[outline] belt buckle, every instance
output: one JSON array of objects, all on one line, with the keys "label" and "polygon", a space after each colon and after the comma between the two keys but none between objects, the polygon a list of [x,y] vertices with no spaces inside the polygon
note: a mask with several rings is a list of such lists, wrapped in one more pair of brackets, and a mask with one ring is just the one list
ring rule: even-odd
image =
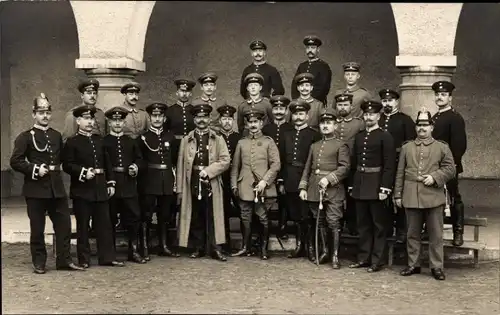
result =
[{"label": "belt buckle", "polygon": [[56,166],[54,165],[49,165],[48,169],[51,171],[54,171],[56,168]]},{"label": "belt buckle", "polygon": [[365,171],[365,167],[361,167],[361,171],[364,172]]},{"label": "belt buckle", "polygon": [[315,171],[315,174],[319,174],[320,172],[319,168],[318,170],[317,168]]}]

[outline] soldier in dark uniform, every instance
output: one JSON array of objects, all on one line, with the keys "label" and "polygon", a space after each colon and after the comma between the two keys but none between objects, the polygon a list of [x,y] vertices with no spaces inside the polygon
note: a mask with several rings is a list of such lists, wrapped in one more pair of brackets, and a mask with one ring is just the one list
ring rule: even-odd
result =
[{"label": "soldier in dark uniform", "polygon": [[384,206],[384,202],[390,195],[394,181],[395,163],[395,150],[392,136],[378,127],[378,122],[383,104],[375,101],[368,101],[361,104],[361,108],[364,112],[363,117],[367,128],[356,135],[352,154],[351,169],[352,168],[349,191],[356,202],[357,224],[359,234],[358,255],[358,262],[348,266],[352,268],[368,267],[367,272],[376,272],[381,270],[383,263],[383,258],[386,248],[386,231],[388,219],[388,213]]},{"label": "soldier in dark uniform", "polygon": [[242,249],[232,256],[251,255],[251,229],[252,215],[255,213],[258,217],[262,227],[261,232],[261,259],[266,260],[269,258],[267,249],[269,234],[269,229],[268,212],[271,205],[265,198],[273,198],[277,197],[276,187],[274,183],[281,166],[278,149],[272,138],[263,135],[261,130],[264,124],[264,113],[258,109],[247,108],[243,114],[247,123],[249,134],[241,139],[237,145],[231,169],[231,186],[234,195],[239,197],[240,201],[241,217],[243,224],[243,228],[242,232],[243,236]]},{"label": "soldier in dark uniform", "polygon": [[[236,112],[236,108],[226,104],[227,105],[222,106],[217,109],[219,113],[219,124],[221,127],[218,131],[225,141],[232,161],[237,144],[240,138],[240,134],[234,131],[234,116]],[[226,242],[226,246],[225,251],[230,254],[231,252],[230,227],[230,217],[239,217],[239,208],[237,196],[232,195],[230,180],[230,169],[227,169],[222,175],[224,202],[224,206]]]},{"label": "soldier in dark uniform", "polygon": [[[299,185],[311,145],[315,142],[321,139],[319,132],[309,127],[307,123],[308,119],[308,112],[310,109],[310,104],[301,100],[295,100],[290,103],[289,108],[291,115],[291,119],[294,129],[287,130],[283,134],[283,139],[280,143],[279,151],[282,164],[281,170],[279,178],[283,180],[284,189],[286,193],[287,207],[290,219],[293,221],[296,228],[296,248],[289,254],[289,258],[303,257],[305,253],[308,236],[311,237],[311,231],[313,231],[314,223],[310,220],[309,209],[305,203],[299,197]],[[308,249],[310,259],[313,260],[314,254],[313,249],[313,242]]]},{"label": "soldier in dark uniform", "polygon": [[263,97],[261,93],[264,79],[260,74],[256,73],[251,73],[246,76],[244,80],[248,93],[249,97],[240,104],[237,109],[237,117],[238,131],[242,136],[246,136],[248,132],[245,125],[244,114],[246,112],[250,109],[257,110],[264,114],[263,121],[264,126],[273,120],[272,113],[272,106],[267,98]]},{"label": "soldier in dark uniform", "polygon": [[[272,110],[274,121],[264,126],[262,130],[263,134],[273,139],[278,148],[283,140],[283,133],[287,130],[293,129],[293,125],[286,121],[287,109],[290,102],[290,99],[282,95],[276,95],[271,97],[270,102],[273,107]],[[283,179],[278,177],[276,182],[278,189],[278,195],[277,199],[278,205],[279,217],[278,221],[279,229],[277,236],[285,240],[289,238],[286,231],[288,216],[286,202],[286,195],[283,183]]]},{"label": "soldier in dark uniform", "polygon": [[[304,38],[303,42],[305,46],[305,50],[308,60],[301,63],[298,67],[294,76],[294,77],[302,73],[310,73],[314,76],[314,80],[312,93],[312,97],[326,105],[327,103],[327,97],[330,89],[332,74],[331,68],[327,63],[319,58],[320,46],[322,45],[322,41],[317,36],[309,35]],[[297,82],[292,81],[291,92],[292,99],[298,98],[300,93],[297,89]]]},{"label": "soldier in dark uniform", "polygon": [[142,164],[139,168],[139,172],[142,173],[139,182],[141,189],[143,203],[141,217],[142,224],[141,231],[141,248],[144,258],[148,260],[151,247],[151,228],[153,212],[157,211],[157,232],[159,247],[158,256],[169,256],[178,257],[180,256],[169,248],[169,239],[168,228],[173,218],[171,214],[172,208],[172,203],[174,203],[174,183],[172,142],[174,141],[174,136],[171,131],[162,129],[166,121],[165,112],[167,109],[167,105],[162,103],[152,103],[145,108],[150,117],[151,125],[148,131],[143,134],[138,140],[140,151],[142,154]]},{"label": "soldier in dark uniform", "polygon": [[96,107],[91,105],[82,105],[73,111],[78,127],[78,133],[66,141],[63,151],[63,170],[71,176],[70,196],[73,200],[73,208],[75,215],[77,227],[77,252],[80,265],[85,268],[90,267],[89,220],[92,219],[97,241],[98,261],[100,265],[123,267],[125,263],[116,261],[116,256],[108,201],[115,193],[115,181],[109,156],[105,149],[103,137],[92,133],[95,120]]},{"label": "soldier in dark uniform", "polygon": [[[335,121],[334,114],[326,112],[320,116],[320,129],[323,139],[315,143],[311,146],[299,186],[300,191],[299,195],[302,200],[307,202],[309,208],[313,215],[314,219],[319,219],[318,229],[319,235],[318,246],[321,246],[322,251],[321,255],[318,254],[318,264],[326,262],[328,255],[329,243],[331,243],[332,251],[332,266],[335,270],[340,268],[338,256],[340,241],[340,220],[342,216],[343,203],[345,199],[345,189],[342,183],[348,176],[350,168],[350,158],[348,146],[345,142],[334,137]],[[331,238],[327,238],[327,227],[331,233]],[[320,209],[320,202],[323,207],[324,210]]]},{"label": "soldier in dark uniform", "polygon": [[[400,151],[403,143],[416,138],[415,124],[412,118],[399,110],[399,100],[400,96],[398,92],[390,89],[384,89],[379,91],[379,95],[383,106],[383,112],[379,121],[379,125],[381,129],[388,132],[392,135],[396,152],[395,156],[397,166]],[[394,231],[391,227],[395,226],[396,237],[398,243],[404,243],[406,239],[406,216],[403,208],[395,206],[392,199],[388,197],[386,204],[388,208],[388,213],[392,213],[396,214],[389,220],[388,233],[388,237],[392,236]]]},{"label": "soldier in dark uniform", "polygon": [[123,226],[127,228],[128,234],[128,260],[140,263],[146,263],[146,261],[138,252],[138,235],[141,222],[140,219],[140,208],[137,189],[137,176],[142,157],[137,142],[129,136],[124,134],[125,118],[130,112],[122,107],[116,106],[106,111],[105,115],[108,120],[110,133],[104,137],[104,143],[105,149],[109,155],[116,183],[115,189],[115,193],[110,200],[110,205],[111,219],[115,226],[118,220],[117,215],[120,214],[121,222]]},{"label": "soldier in dark uniform", "polygon": [[[351,116],[353,96],[352,94],[337,94],[335,97],[335,106],[332,113],[337,116],[336,120],[337,126],[334,130],[334,137],[341,140],[347,144],[351,154],[356,134],[365,129],[364,121],[360,118]],[[354,235],[358,234],[357,229],[355,201],[348,193],[346,196],[346,201],[344,211],[344,216],[341,221],[341,227],[344,227],[344,221],[349,234]],[[348,181],[343,182],[346,192],[348,187]],[[330,108],[326,111],[330,112]]]},{"label": "soldier in dark uniform", "polygon": [[452,82],[444,81],[438,81],[433,84],[432,88],[435,92],[435,101],[439,111],[431,118],[434,124],[434,129],[432,134],[435,139],[443,141],[448,144],[453,155],[456,167],[456,176],[445,184],[450,196],[451,202],[451,214],[453,229],[453,245],[458,246],[463,245],[464,219],[464,205],[458,187],[458,175],[463,172],[462,158],[466,151],[467,147],[467,140],[465,122],[462,116],[451,106],[452,98],[452,92],[455,87]]},{"label": "soldier in dark uniform", "polygon": [[351,116],[354,117],[361,117],[363,113],[362,112],[360,106],[363,102],[367,101],[372,99],[372,98],[369,92],[358,84],[360,77],[361,79],[360,68],[360,64],[356,62],[348,62],[343,64],[344,78],[346,82],[346,87],[336,91],[336,94],[353,94]]},{"label": "soldier in dark uniform", "polygon": [[297,100],[309,103],[310,109],[308,112],[308,126],[316,130],[319,130],[319,117],[326,109],[323,103],[316,99],[312,97],[311,93],[314,91],[313,84],[314,80],[314,76],[310,73],[300,73],[294,79],[295,83],[296,81],[297,88],[300,94]]},{"label": "soldier in dark uniform", "polygon": [[204,104],[210,105],[214,109],[211,113],[211,121],[210,126],[214,131],[218,131],[220,129],[219,118],[219,113],[218,108],[227,105],[225,101],[219,97],[216,96],[217,85],[217,81],[218,77],[214,72],[208,72],[201,75],[198,79],[202,93],[202,95],[193,99],[192,104],[194,106]]},{"label": "soldier in dark uniform", "polygon": [[73,263],[70,252],[71,221],[67,201],[67,197],[62,180],[60,162],[61,164],[62,138],[60,133],[49,126],[52,110],[46,94],[42,93],[34,99],[33,116],[35,123],[32,128],[19,134],[14,143],[14,148],[10,161],[12,169],[24,174],[24,183],[22,191],[26,201],[28,215],[30,222],[30,248],[34,272],[43,275],[46,271],[46,264],[47,256],[44,233],[46,220],[45,215],[47,211],[52,222],[56,238],[56,265],[56,269],[75,270],[85,270]]},{"label": "soldier in dark uniform", "polygon": [[[77,133],[78,129],[75,117],[73,115],[73,110],[77,107],[83,105],[96,106],[97,98],[98,97],[99,81],[95,79],[87,79],[80,82],[78,86],[78,90],[81,94],[82,104],[72,108],[66,114],[64,124],[64,128],[62,134],[64,143],[69,137],[73,136]],[[106,127],[106,122],[104,112],[100,109],[96,107],[95,122],[93,126],[92,133],[93,134],[104,136],[107,132]]]},{"label": "soldier in dark uniform", "polygon": [[273,95],[284,95],[285,91],[279,71],[273,66],[266,62],[267,48],[266,44],[259,40],[255,40],[250,43],[250,48],[253,59],[252,64],[248,65],[243,71],[240,82],[240,95],[245,99],[249,98],[245,81],[246,76],[252,73],[259,73],[263,78],[262,90],[261,92],[263,97],[269,98]]},{"label": "soldier in dark uniform", "polygon": [[125,96],[122,106],[124,108],[128,111],[128,115],[125,116],[123,131],[124,135],[131,137],[132,139],[136,139],[149,128],[150,123],[149,118],[147,114],[144,109],[137,108],[137,103],[139,99],[139,95],[141,88],[140,84],[136,82],[129,82],[122,86],[120,91]]}]

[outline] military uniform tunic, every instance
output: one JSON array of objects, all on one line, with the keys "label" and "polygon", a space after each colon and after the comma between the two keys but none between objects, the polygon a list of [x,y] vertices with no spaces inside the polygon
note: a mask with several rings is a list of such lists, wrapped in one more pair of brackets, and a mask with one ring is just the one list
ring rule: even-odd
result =
[{"label": "military uniform tunic", "polygon": [[220,107],[224,106],[226,103],[223,99],[214,96],[210,97],[204,96],[201,96],[194,98],[192,102],[192,106],[194,106],[202,104],[207,104],[211,106],[213,110],[211,111],[210,118],[211,119],[210,123],[210,127],[216,131],[220,130],[220,124],[219,120],[220,116],[219,112],[216,110]]},{"label": "military uniform tunic", "polygon": [[319,129],[319,119],[321,115],[322,114],[326,111],[326,107],[323,104],[323,103],[312,97],[310,97],[307,99],[303,99],[299,97],[297,100],[301,100],[306,102],[310,105],[310,109],[308,113],[309,118],[307,122],[309,127],[310,127],[318,131]]},{"label": "military uniform tunic", "polygon": [[272,138],[279,149],[280,142],[282,141],[282,136],[285,131],[293,129],[293,125],[290,123],[285,121],[285,122],[280,123],[279,125],[274,122],[270,123],[263,127],[262,132],[265,135]]},{"label": "military uniform tunic", "polygon": [[[73,115],[73,110],[82,105],[78,105],[66,113],[64,124],[64,128],[62,134],[64,143],[68,138],[73,136],[77,134],[78,130],[78,125],[77,127],[76,119]],[[106,119],[104,113],[100,108],[96,108],[97,110],[95,114],[95,123],[93,127],[92,133],[96,135],[105,136],[107,132],[107,128]]]},{"label": "military uniform tunic", "polygon": [[191,177],[191,192],[193,196],[197,196],[201,191],[201,195],[205,197],[209,195],[209,191],[206,185],[202,185],[200,188],[200,181],[199,172],[201,171],[200,167],[204,167],[208,166],[209,160],[209,149],[208,145],[209,141],[209,135],[208,131],[202,134],[196,131],[194,132],[194,136],[196,143],[196,153],[194,157],[193,164],[193,169]]},{"label": "military uniform tunic", "polygon": [[361,105],[364,101],[368,101],[372,99],[371,94],[364,88],[357,85],[353,86],[354,87],[340,89],[336,91],[336,94],[351,94],[353,95],[352,106],[351,116],[354,117],[360,117],[364,114],[363,113],[360,107]]},{"label": "military uniform tunic", "polygon": [[359,118],[355,117],[344,118],[340,117],[341,118],[337,118],[337,127],[334,131],[334,136],[339,139],[345,142],[348,146],[351,151],[353,147],[355,137],[359,132],[364,130],[365,124],[363,120]]},{"label": "military uniform tunic", "polygon": [[[392,136],[394,141],[394,145],[397,153],[399,153],[403,144],[407,141],[416,139],[416,135],[415,124],[413,120],[407,115],[398,111],[398,112],[389,115],[385,114],[381,114],[381,117],[379,121],[379,125],[381,129],[389,132]],[[398,157],[396,155],[396,160]]]},{"label": "military uniform tunic", "polygon": [[256,110],[262,111],[264,114],[263,120],[264,126],[274,120],[272,112],[272,106],[267,98],[260,98],[256,100],[248,99],[244,101],[238,106],[237,113],[237,119],[238,129],[239,133],[245,136],[245,134],[243,134],[243,130],[246,129],[245,126],[244,114],[247,110],[249,108]]},{"label": "military uniform tunic", "polygon": [[181,139],[185,136],[191,131],[195,129],[194,119],[191,113],[192,105],[188,103],[183,103],[179,101],[176,104],[169,106],[167,110],[165,115],[167,118],[166,129],[171,131],[176,139],[171,143],[172,156],[174,165],[176,165],[179,152],[179,148]]},{"label": "military uniform tunic", "polygon": [[123,129],[123,133],[127,136],[131,137],[132,139],[136,139],[142,134],[147,131],[150,125],[149,116],[145,110],[123,104],[122,106],[127,109],[129,113],[124,119],[125,123]]},{"label": "military uniform tunic", "polygon": [[249,74],[254,73],[259,73],[264,79],[264,81],[261,92],[264,97],[268,98],[273,95],[284,95],[285,91],[279,71],[273,66],[267,63],[257,65],[253,63],[246,67],[243,71],[241,78],[240,89],[240,95],[245,99],[247,99],[247,86],[244,81],[245,77]]},{"label": "military uniform tunic", "polygon": [[[327,96],[330,90],[331,80],[332,76],[332,72],[328,64],[324,61],[318,58],[312,61],[308,60],[301,63],[298,67],[294,76],[294,77],[301,73],[310,73],[314,75],[313,88],[311,93],[312,97],[325,104],[327,103]],[[293,80],[291,88],[291,95],[292,99],[298,98],[300,94],[297,89],[297,84]]]}]

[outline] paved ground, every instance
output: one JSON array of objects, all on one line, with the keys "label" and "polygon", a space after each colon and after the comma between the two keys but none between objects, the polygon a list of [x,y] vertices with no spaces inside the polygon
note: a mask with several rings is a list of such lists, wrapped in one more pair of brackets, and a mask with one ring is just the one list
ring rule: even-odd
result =
[{"label": "paved ground", "polygon": [[[258,314],[296,313],[365,314],[499,314],[499,263],[482,263],[477,269],[463,265],[446,266],[447,280],[441,283],[430,277],[428,269],[424,269],[424,274],[405,278],[398,275],[400,266],[384,270],[376,274],[369,274],[365,271],[346,268],[336,271],[325,266],[317,267],[304,260],[290,260],[282,256],[275,256],[265,263],[257,258],[234,258],[225,264],[210,259],[168,258],[155,258],[147,265],[127,264],[126,268],[92,267],[87,271],[79,273],[54,270],[54,260],[50,258],[48,264],[50,271],[44,275],[32,274],[28,244],[2,244],[2,269],[3,294],[2,313],[223,313]],[[343,261],[344,266],[349,262]]]}]

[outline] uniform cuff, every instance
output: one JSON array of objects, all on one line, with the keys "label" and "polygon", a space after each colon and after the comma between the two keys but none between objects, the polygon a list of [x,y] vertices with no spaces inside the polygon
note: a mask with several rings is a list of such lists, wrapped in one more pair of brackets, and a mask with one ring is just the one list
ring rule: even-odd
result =
[{"label": "uniform cuff", "polygon": [[285,181],[282,179],[277,179],[277,183],[281,183]]},{"label": "uniform cuff", "polygon": [[387,188],[381,187],[380,188],[380,193],[389,195],[390,194],[392,190]]},{"label": "uniform cuff", "polygon": [[82,169],[79,176],[78,180],[81,182],[85,182],[85,178],[88,170],[87,168],[82,167]]},{"label": "uniform cuff", "polygon": [[107,186],[111,187],[115,187],[116,183],[116,181],[112,180],[111,181],[107,181]]},{"label": "uniform cuff", "polygon": [[299,191],[300,189],[304,190],[307,190],[308,182],[305,180],[301,180],[299,183],[299,187],[298,185]]},{"label": "uniform cuff", "polygon": [[326,177],[329,182],[332,186],[338,184],[339,182],[338,178],[335,173],[331,172],[333,173],[331,173]]},{"label": "uniform cuff", "polygon": [[40,166],[36,164],[35,164],[33,168],[32,175],[32,179],[34,180],[38,180],[37,176],[38,177],[39,176],[38,171],[39,173]]}]

